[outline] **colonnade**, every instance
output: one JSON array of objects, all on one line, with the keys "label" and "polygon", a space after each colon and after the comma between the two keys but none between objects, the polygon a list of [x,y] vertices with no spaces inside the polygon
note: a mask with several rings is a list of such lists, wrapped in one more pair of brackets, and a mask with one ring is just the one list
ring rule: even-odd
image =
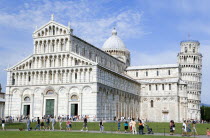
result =
[{"label": "colonnade", "polygon": [[69,42],[68,40],[70,39],[66,38],[61,38],[57,39],[50,39],[35,41],[35,54],[51,53],[58,52],[62,52],[69,51]]},{"label": "colonnade", "polygon": [[12,81],[9,81],[13,83],[10,85],[15,85],[19,86],[24,85],[31,85],[50,84],[55,84],[76,83],[89,82],[93,81],[92,75],[93,71],[91,67],[84,67],[86,68],[79,67],[81,68],[62,69],[41,70],[35,71],[19,71],[12,74]]},{"label": "colonnade", "polygon": [[119,119],[122,117],[127,117],[125,118],[131,117],[138,118],[139,116],[139,107],[140,109],[139,102],[139,96],[134,95],[129,93],[123,92],[106,92],[106,90],[103,90],[99,88],[99,95],[98,93],[99,99],[99,105],[98,103],[99,113],[98,118],[104,120],[113,120],[114,117],[116,117]]},{"label": "colonnade", "polygon": [[44,68],[57,67],[69,67],[77,65],[88,65],[88,62],[79,59],[74,56],[70,56],[70,54],[54,54],[56,55],[51,55],[35,56],[27,61],[23,64],[19,66],[16,67],[16,70],[34,69]]}]

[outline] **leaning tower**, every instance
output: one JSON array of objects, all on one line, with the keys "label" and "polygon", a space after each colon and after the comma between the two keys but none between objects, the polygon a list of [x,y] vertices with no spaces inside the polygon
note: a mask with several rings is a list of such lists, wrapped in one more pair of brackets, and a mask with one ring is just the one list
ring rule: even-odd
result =
[{"label": "leaning tower", "polygon": [[202,66],[202,55],[199,51],[200,44],[198,41],[192,40],[186,40],[188,41],[183,41],[180,43],[181,51],[178,55],[178,63],[180,64],[181,70],[181,79],[187,83],[187,87],[188,103],[188,118],[186,119],[196,119],[200,120],[200,105],[201,101],[200,97],[201,93],[201,87],[202,81],[201,83],[202,70],[201,72]]}]

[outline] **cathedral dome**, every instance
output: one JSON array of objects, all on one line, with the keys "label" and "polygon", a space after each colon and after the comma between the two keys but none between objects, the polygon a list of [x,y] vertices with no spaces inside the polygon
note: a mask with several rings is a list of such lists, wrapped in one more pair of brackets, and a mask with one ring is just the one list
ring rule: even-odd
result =
[{"label": "cathedral dome", "polygon": [[126,50],[126,48],[122,40],[117,36],[117,32],[115,28],[112,30],[112,36],[107,39],[104,44],[102,48],[104,50]]}]

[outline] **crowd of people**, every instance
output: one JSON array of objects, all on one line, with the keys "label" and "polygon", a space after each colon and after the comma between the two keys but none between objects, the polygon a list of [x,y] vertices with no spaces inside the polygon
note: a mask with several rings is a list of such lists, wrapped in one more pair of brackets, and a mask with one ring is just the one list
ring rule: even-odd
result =
[{"label": "crowd of people", "polygon": [[[36,120],[36,125],[34,129],[35,130],[50,130],[54,131],[55,129],[55,124],[58,123],[59,125],[59,129],[61,130],[66,129],[64,130],[70,131],[72,127],[72,122],[80,119],[79,118],[78,116],[73,116],[75,117],[71,118],[68,116],[65,118],[58,116],[60,117],[56,118],[52,116],[45,116],[40,119],[38,116]],[[143,119],[141,121],[140,119],[136,120],[134,118],[127,120],[123,118],[116,120],[117,126],[117,132],[120,132],[121,130],[122,124],[124,127],[124,132],[127,133],[137,134],[141,135],[145,134],[144,132],[144,128],[146,128],[147,134],[153,134],[153,130],[147,125]],[[182,136],[190,136],[193,134],[198,135],[196,128],[196,124],[199,123],[195,120],[184,120],[182,126]],[[81,131],[84,131],[85,128],[86,132],[88,131],[88,116],[84,116],[83,118],[82,116],[83,124]],[[172,119],[169,124],[169,127],[170,135],[174,135],[176,128],[175,123]],[[31,124],[31,120],[29,118],[25,118],[28,120],[26,122],[27,130],[30,131],[32,130]],[[99,128],[100,132],[104,133],[104,123],[101,119],[99,123]],[[2,129],[5,130],[5,126],[6,120],[3,118],[1,118]],[[206,135],[209,136],[210,136],[210,131],[208,127],[206,130]],[[63,125],[61,124],[65,123],[66,127],[67,128],[62,128]]]}]

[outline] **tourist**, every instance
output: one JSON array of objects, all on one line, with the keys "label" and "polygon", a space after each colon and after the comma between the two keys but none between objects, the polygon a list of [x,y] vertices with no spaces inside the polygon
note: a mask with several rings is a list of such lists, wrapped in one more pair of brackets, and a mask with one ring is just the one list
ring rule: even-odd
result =
[{"label": "tourist", "polygon": [[87,121],[87,116],[85,114],[84,120],[83,127],[81,131],[83,131],[84,128],[86,128],[86,132],[88,132]]},{"label": "tourist", "polygon": [[143,135],[143,131],[144,127],[142,122],[143,121],[139,120],[139,135]]},{"label": "tourist", "polygon": [[207,136],[210,137],[210,132],[209,128],[207,128],[206,133]]},{"label": "tourist", "polygon": [[182,125],[182,136],[186,136],[187,134],[187,128],[186,121],[185,119]]},{"label": "tourist", "polygon": [[69,130],[70,132],[70,122],[69,118],[66,122],[66,130]]},{"label": "tourist", "polygon": [[175,130],[175,124],[173,120],[170,121],[170,127],[169,125],[170,129],[170,135],[173,135]]},{"label": "tourist", "polygon": [[130,131],[131,133],[132,131],[132,124],[131,119],[129,123]]},{"label": "tourist", "polygon": [[132,133],[135,134],[136,134],[136,122],[134,121],[134,117],[131,122],[132,122]]},{"label": "tourist", "polygon": [[100,132],[103,132],[104,131],[104,127],[102,119],[99,123],[100,128]]},{"label": "tourist", "polygon": [[125,133],[127,133],[128,129],[128,124],[127,120],[124,124]]},{"label": "tourist", "polygon": [[2,118],[2,129],[5,130],[5,120],[6,119]]},{"label": "tourist", "polygon": [[27,124],[27,130],[30,131],[31,130],[30,127],[31,122],[29,118],[28,117]]},{"label": "tourist", "polygon": [[59,125],[61,131],[62,129],[62,120],[59,116]]},{"label": "tourist", "polygon": [[37,126],[36,124],[35,130],[38,128],[40,131],[40,120],[38,116],[37,121]]},{"label": "tourist", "polygon": [[196,128],[196,122],[195,119],[192,123],[193,131],[195,135],[196,133],[197,137],[198,135]]},{"label": "tourist", "polygon": [[42,117],[41,124],[41,130],[43,128],[45,132],[44,120]]},{"label": "tourist", "polygon": [[191,133],[191,124],[189,120],[187,122],[187,135],[189,136],[193,135]]},{"label": "tourist", "polygon": [[46,129],[49,129],[50,131],[50,119],[51,118],[47,117],[46,122]]},{"label": "tourist", "polygon": [[53,116],[51,120],[52,124],[52,129],[54,132],[55,123],[56,125],[56,121]]},{"label": "tourist", "polygon": [[120,132],[121,123],[119,118],[118,120],[118,124],[117,122],[118,128],[118,132]]}]

